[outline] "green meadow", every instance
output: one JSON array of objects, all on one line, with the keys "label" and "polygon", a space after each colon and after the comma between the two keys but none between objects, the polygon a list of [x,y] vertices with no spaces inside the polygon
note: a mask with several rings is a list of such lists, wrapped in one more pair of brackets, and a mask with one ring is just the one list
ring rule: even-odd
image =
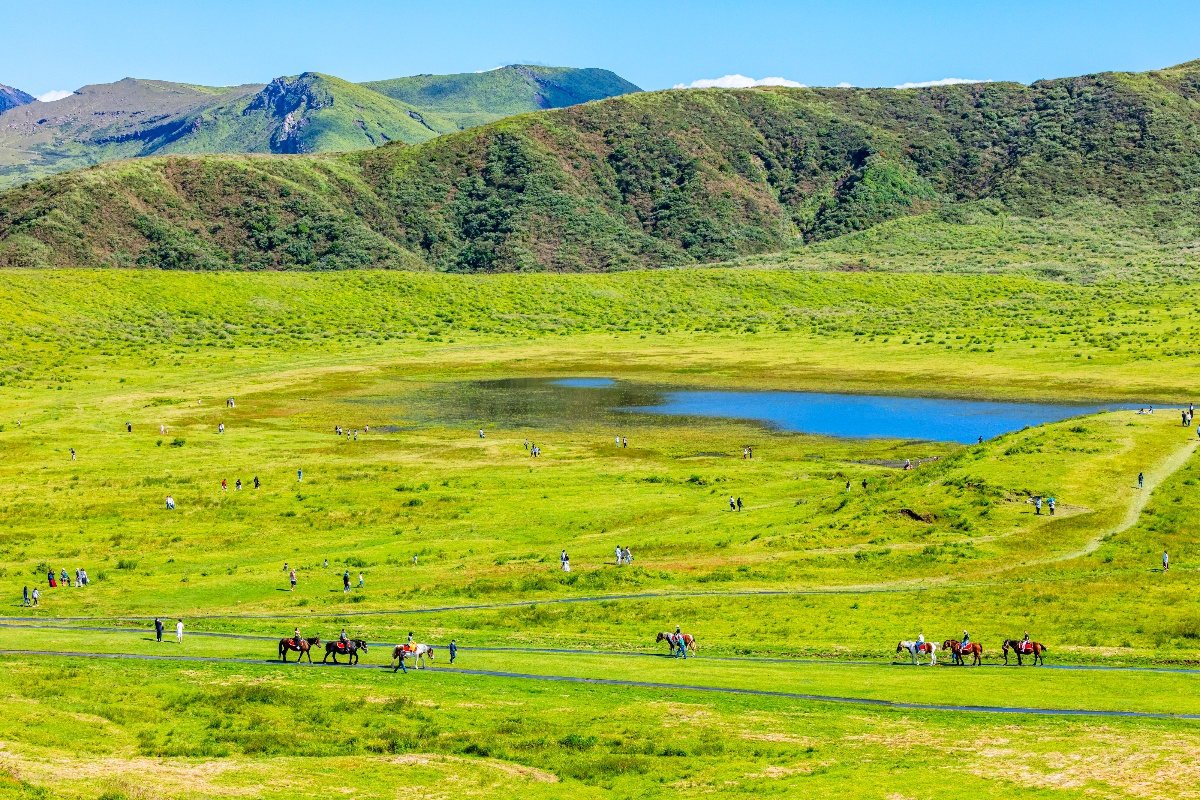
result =
[{"label": "green meadow", "polygon": [[[333,793],[392,796],[404,788],[455,795],[637,797],[715,792],[766,795],[804,789],[825,796],[926,797],[945,784],[979,795],[1196,797],[1197,721],[1178,718],[1067,717],[888,707],[712,690],[745,690],[918,704],[1198,715],[1200,612],[1196,607],[1199,474],[1196,427],[1182,427],[1178,407],[1192,401],[1200,294],[1166,272],[1146,281],[1052,280],[1034,270],[1011,275],[722,268],[605,275],[241,274],[82,271],[0,272],[0,618],[0,684],[9,712],[0,750],[0,797],[173,797]],[[772,430],[751,421],[622,413],[544,384],[565,377],[612,377],[632,395],[670,388],[796,389],[977,399],[1156,404],[1157,414],[1110,411],[1008,433],[979,444],[825,437]],[[276,641],[297,629],[328,641],[341,630],[370,642],[363,669],[275,665]],[[895,643],[921,634],[938,643],[967,631],[984,646],[984,668],[910,667]],[[1098,669],[1001,668],[1000,642],[1026,632],[1048,646],[1047,665]],[[430,668],[403,674],[381,669],[407,633],[438,646]],[[680,626],[698,639],[698,658],[669,659],[654,635]],[[45,572],[82,568],[90,586],[48,589]],[[153,642],[152,617],[168,619],[167,643]],[[42,590],[38,608],[21,606],[23,586]],[[1042,495],[1058,498],[1054,517],[1031,502]],[[649,685],[570,683],[561,678],[608,679]],[[633,564],[614,565],[615,546],[630,547]],[[444,646],[453,638],[462,648],[452,670]],[[174,619],[185,620],[184,644],[174,643]],[[167,658],[86,658],[86,653]]]}]

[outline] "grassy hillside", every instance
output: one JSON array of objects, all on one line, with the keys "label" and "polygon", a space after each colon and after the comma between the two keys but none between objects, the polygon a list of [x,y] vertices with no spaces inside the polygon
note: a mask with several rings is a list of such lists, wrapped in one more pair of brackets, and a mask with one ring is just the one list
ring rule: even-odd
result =
[{"label": "grassy hillside", "polygon": [[[420,76],[360,85],[316,73],[276,79],[267,85],[216,88],[149,80],[126,79],[112,84],[86,86],[63,100],[5,112],[6,108],[32,102],[29,96],[0,86],[0,189],[58,172],[118,159],[170,153],[297,153],[362,149],[393,141],[413,143],[516,113],[566,105],[638,89],[608,71],[537,67],[509,67],[482,75]],[[382,94],[374,86],[388,87]]]},{"label": "grassy hillside", "polygon": [[[805,89],[703,90],[644,93],[508,119],[410,147],[392,145],[337,157],[274,159],[212,157],[121,163],[32,183],[0,196],[0,265],[123,265],[215,269],[326,269],[353,266],[414,267],[452,271],[597,270],[704,263],[828,242],[896,220],[919,216],[944,240],[970,233],[963,246],[1050,256],[1049,270],[1109,269],[1165,262],[1189,264],[1194,252],[1200,142],[1188,132],[1200,119],[1200,62],[1152,73],[1110,73],[1024,85],[989,84],[910,90]],[[851,246],[902,250],[909,263],[946,268],[949,255],[934,256],[929,241],[894,225]],[[1081,234],[1099,258],[1083,259],[1066,242]],[[1049,248],[1026,233],[1052,219]],[[355,130],[330,124],[329,140],[345,141]],[[1118,244],[1105,226],[1118,218],[1125,232]],[[818,263],[856,264],[839,253]]]},{"label": "grassy hillside", "polygon": [[484,72],[449,75],[423,75],[363,83],[367,87],[405,103],[442,114],[457,121],[462,128],[485,124],[506,116],[571,105],[641,91],[638,87],[606,69],[578,69],[529,65],[512,65]]}]

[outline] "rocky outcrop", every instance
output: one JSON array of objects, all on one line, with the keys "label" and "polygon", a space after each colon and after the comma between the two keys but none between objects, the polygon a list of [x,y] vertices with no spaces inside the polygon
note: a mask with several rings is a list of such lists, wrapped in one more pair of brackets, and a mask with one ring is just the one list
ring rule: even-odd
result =
[{"label": "rocky outcrop", "polygon": [[1,84],[0,85],[0,114],[9,109],[35,102],[36,98],[20,90]]}]

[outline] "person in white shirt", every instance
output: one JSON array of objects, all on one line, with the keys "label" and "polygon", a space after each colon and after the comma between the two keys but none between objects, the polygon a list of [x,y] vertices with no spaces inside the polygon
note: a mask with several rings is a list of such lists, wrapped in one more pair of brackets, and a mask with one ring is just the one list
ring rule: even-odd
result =
[{"label": "person in white shirt", "polygon": [[181,619],[177,619],[176,627],[177,643],[182,644],[184,625]]}]

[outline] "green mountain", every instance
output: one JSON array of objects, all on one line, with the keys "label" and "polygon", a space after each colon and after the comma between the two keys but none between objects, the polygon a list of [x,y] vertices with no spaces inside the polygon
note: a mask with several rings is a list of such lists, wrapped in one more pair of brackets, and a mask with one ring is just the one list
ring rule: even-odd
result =
[{"label": "green mountain", "polygon": [[637,86],[606,69],[579,69],[525,65],[512,65],[484,72],[447,75],[423,75],[364,83],[363,85],[389,97],[414,106],[443,114],[465,128],[479,125],[512,115],[573,105],[641,91]]},{"label": "green mountain", "polygon": [[35,102],[36,98],[26,93],[15,88],[0,84],[0,114],[9,109]]},{"label": "green mountain", "polygon": [[[397,84],[391,94],[317,73],[275,79],[269,84],[219,88],[134,79],[84,87],[64,100],[13,107],[0,114],[0,189],[61,171],[118,159],[169,154],[224,153],[308,153],[369,148],[391,141],[414,143],[522,111],[565,105],[638,88],[603,70],[577,70],[565,68],[513,67],[486,73],[484,80],[466,81],[470,76],[424,76],[379,84]],[[422,107],[403,98],[410,94],[418,98],[439,98]],[[419,83],[419,92],[404,88],[409,80]]]},{"label": "green mountain", "polygon": [[[1200,61],[1148,73],[1107,73],[1032,84],[994,83],[907,90],[825,89],[680,90],[637,94],[511,118],[410,146],[389,145],[353,153],[294,157],[206,156],[147,159],[106,165],[36,181],[0,195],[0,264],[12,266],[98,265],[209,269],[331,269],[365,266],[465,271],[602,270],[710,262],[856,239],[880,229],[908,239],[872,239],[872,253],[894,248],[930,262],[937,256],[921,231],[900,225],[907,218],[926,220],[947,240],[962,239],[956,231],[987,231],[997,253],[1019,252],[1028,224],[1005,225],[1008,217],[1056,222],[1083,232],[1095,258],[1140,263],[1145,257],[1195,258],[1200,201]],[[1044,247],[1077,259],[1076,239],[1042,230]],[[1105,233],[1106,220],[1117,220],[1127,235]]]}]

